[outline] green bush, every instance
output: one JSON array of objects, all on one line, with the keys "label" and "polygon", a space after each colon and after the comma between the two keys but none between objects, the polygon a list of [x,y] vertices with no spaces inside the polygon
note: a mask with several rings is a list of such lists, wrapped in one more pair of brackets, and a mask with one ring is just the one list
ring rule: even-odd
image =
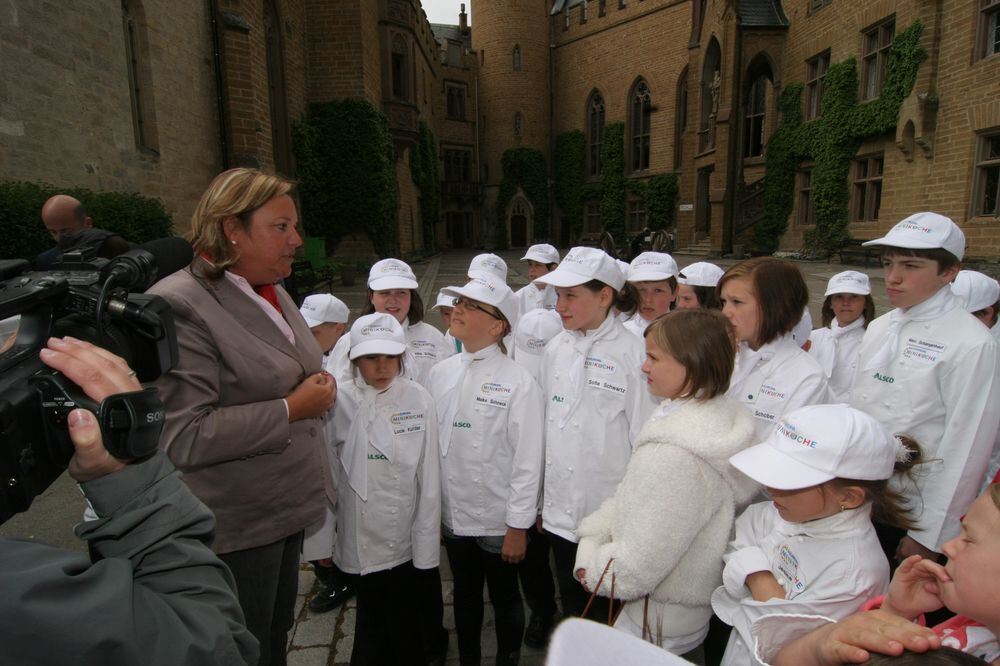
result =
[{"label": "green bush", "polygon": [[556,139],[555,152],[555,170],[554,177],[555,199],[561,210],[565,220],[570,224],[574,237],[578,236],[582,229],[582,213],[585,188],[584,176],[585,164],[585,135],[576,129],[559,135]]},{"label": "green bush", "polygon": [[440,182],[438,174],[438,162],[435,137],[425,121],[420,121],[419,145],[411,154],[411,172],[413,180],[420,190],[420,205],[424,237],[424,251],[433,251],[436,247],[436,223],[440,214]]},{"label": "green bush", "polygon": [[603,229],[611,234],[618,247],[624,247],[626,242],[625,225],[626,180],[624,173],[625,168],[624,145],[624,123],[618,122],[605,125],[602,141],[601,152],[602,182],[601,187],[600,212]]},{"label": "green bush", "polygon": [[678,181],[675,173],[654,175],[647,182],[644,193],[644,198],[649,228],[653,230],[663,230],[674,226],[678,192]]},{"label": "green bush", "polygon": [[96,227],[117,233],[127,240],[137,244],[171,235],[173,231],[171,219],[160,200],[129,192],[95,192],[89,189],[60,187],[51,184],[10,181],[0,181],[0,235],[5,238],[7,247],[2,256],[6,258],[21,258],[33,261],[38,254],[50,248],[53,244],[41,221],[40,212],[45,201],[54,194],[67,194],[81,201]]},{"label": "green bush", "polygon": [[307,115],[293,125],[293,149],[296,157],[303,226],[308,234],[327,238],[327,248],[335,248],[343,236],[350,233],[366,233],[381,256],[394,254],[396,247],[395,233],[399,194],[396,179],[394,149],[386,116],[366,101],[342,100],[311,106]]}]

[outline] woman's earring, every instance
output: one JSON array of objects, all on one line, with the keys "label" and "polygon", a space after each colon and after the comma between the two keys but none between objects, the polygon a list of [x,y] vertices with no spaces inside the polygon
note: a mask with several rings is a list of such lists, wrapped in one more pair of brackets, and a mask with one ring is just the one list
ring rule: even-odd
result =
[{"label": "woman's earring", "polygon": [[231,240],[231,244],[235,246],[237,244],[235,240]]}]

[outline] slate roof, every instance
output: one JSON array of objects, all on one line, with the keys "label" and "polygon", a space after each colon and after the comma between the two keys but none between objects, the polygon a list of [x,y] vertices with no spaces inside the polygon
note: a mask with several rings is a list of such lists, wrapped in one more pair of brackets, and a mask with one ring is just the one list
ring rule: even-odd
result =
[{"label": "slate roof", "polygon": [[443,46],[446,41],[450,40],[464,43],[467,45],[471,43],[471,27],[468,33],[463,35],[459,25],[430,23],[431,30],[437,42]]},{"label": "slate roof", "polygon": [[789,21],[782,8],[780,0],[738,0],[737,12],[741,19],[740,23],[741,27],[788,27]]}]

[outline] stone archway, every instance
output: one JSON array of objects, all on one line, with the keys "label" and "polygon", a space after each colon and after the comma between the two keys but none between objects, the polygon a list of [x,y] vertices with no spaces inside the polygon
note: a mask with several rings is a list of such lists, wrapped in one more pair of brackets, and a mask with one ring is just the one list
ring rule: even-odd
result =
[{"label": "stone archway", "polygon": [[522,190],[519,188],[508,204],[506,212],[507,246],[512,248],[517,247],[528,247],[533,241],[533,228],[534,212],[533,207]]}]

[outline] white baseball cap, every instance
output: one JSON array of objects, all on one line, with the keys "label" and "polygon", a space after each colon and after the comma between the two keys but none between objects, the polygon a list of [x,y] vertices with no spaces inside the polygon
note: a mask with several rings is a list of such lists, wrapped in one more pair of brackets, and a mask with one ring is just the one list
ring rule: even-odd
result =
[{"label": "white baseball cap", "polygon": [[624,286],[625,278],[614,259],[602,250],[590,247],[574,247],[566,255],[556,269],[534,281],[535,283],[550,284],[556,287],[572,287],[581,285],[593,280],[598,280],[618,291]]},{"label": "white baseball cap", "polygon": [[669,254],[656,252],[643,252],[634,258],[629,265],[629,270],[626,281],[633,282],[658,281],[666,280],[672,277],[676,277],[679,271],[676,261]]},{"label": "white baseball cap", "polygon": [[431,308],[432,310],[444,307],[452,308],[454,304],[454,296],[447,294],[445,289],[443,289],[438,291],[436,303]]},{"label": "white baseball cap", "polygon": [[393,289],[415,289],[419,287],[414,274],[409,265],[399,259],[384,259],[375,263],[370,270],[367,286],[373,291],[379,291]]},{"label": "white baseball cap", "polygon": [[514,337],[514,346],[517,354],[522,352],[533,355],[540,356],[544,353],[546,344],[563,330],[561,318],[554,310],[536,308],[527,312],[520,319]]},{"label": "white baseball cap", "polygon": [[971,313],[977,312],[995,304],[1000,300],[1000,283],[991,277],[976,271],[960,270],[952,284],[952,291],[963,300],[966,310]]},{"label": "white baseball cap", "polygon": [[530,260],[545,264],[555,263],[559,263],[560,259],[558,250],[553,246],[549,244],[537,244],[528,248],[527,253],[520,259],[523,261]]},{"label": "white baseball cap", "polygon": [[458,297],[464,297],[471,300],[487,304],[497,308],[513,329],[517,322],[518,308],[518,302],[512,290],[504,283],[493,277],[488,278],[476,277],[462,287],[447,287],[441,292],[449,295],[453,298]]},{"label": "white baseball cap", "polygon": [[500,279],[498,280],[506,284],[508,268],[506,262],[500,257],[494,254],[480,254],[473,258],[468,271],[468,278]]},{"label": "white baseball cap", "polygon": [[719,281],[724,274],[723,269],[711,263],[705,262],[695,262],[682,269],[678,275],[677,279],[679,284],[683,284],[691,286],[716,287]]},{"label": "white baseball cap", "polygon": [[798,346],[802,346],[808,340],[813,329],[813,321],[808,306],[804,310],[799,322],[795,326],[792,331],[792,336]]},{"label": "white baseball cap", "polygon": [[888,246],[909,249],[943,249],[951,253],[959,260],[963,258],[966,243],[964,233],[951,219],[933,212],[921,212],[912,215],[897,223],[884,237],[865,242],[862,246]]},{"label": "white baseball cap", "polygon": [[383,355],[396,356],[404,354],[407,348],[404,329],[394,317],[384,313],[372,313],[358,318],[351,327],[350,336],[350,349],[349,356],[351,360],[368,355]]},{"label": "white baseball cap", "polygon": [[835,294],[841,293],[861,295],[871,295],[871,289],[869,276],[861,272],[849,270],[837,274],[830,278],[824,296],[831,296]]},{"label": "white baseball cap", "polygon": [[615,259],[615,262],[622,274],[624,280],[627,282],[629,278],[630,274],[630,264],[622,260]]},{"label": "white baseball cap", "polygon": [[883,480],[892,476],[901,445],[880,422],[866,413],[843,404],[807,406],[793,411],[780,419],[768,439],[729,458],[730,463],[747,476],[765,486],[781,490],[793,490],[811,487],[838,478],[857,480]]},{"label": "white baseball cap", "polygon": [[349,318],[350,311],[344,302],[331,294],[313,294],[305,298],[300,308],[300,312],[307,324],[311,328],[324,323],[346,323]]}]

